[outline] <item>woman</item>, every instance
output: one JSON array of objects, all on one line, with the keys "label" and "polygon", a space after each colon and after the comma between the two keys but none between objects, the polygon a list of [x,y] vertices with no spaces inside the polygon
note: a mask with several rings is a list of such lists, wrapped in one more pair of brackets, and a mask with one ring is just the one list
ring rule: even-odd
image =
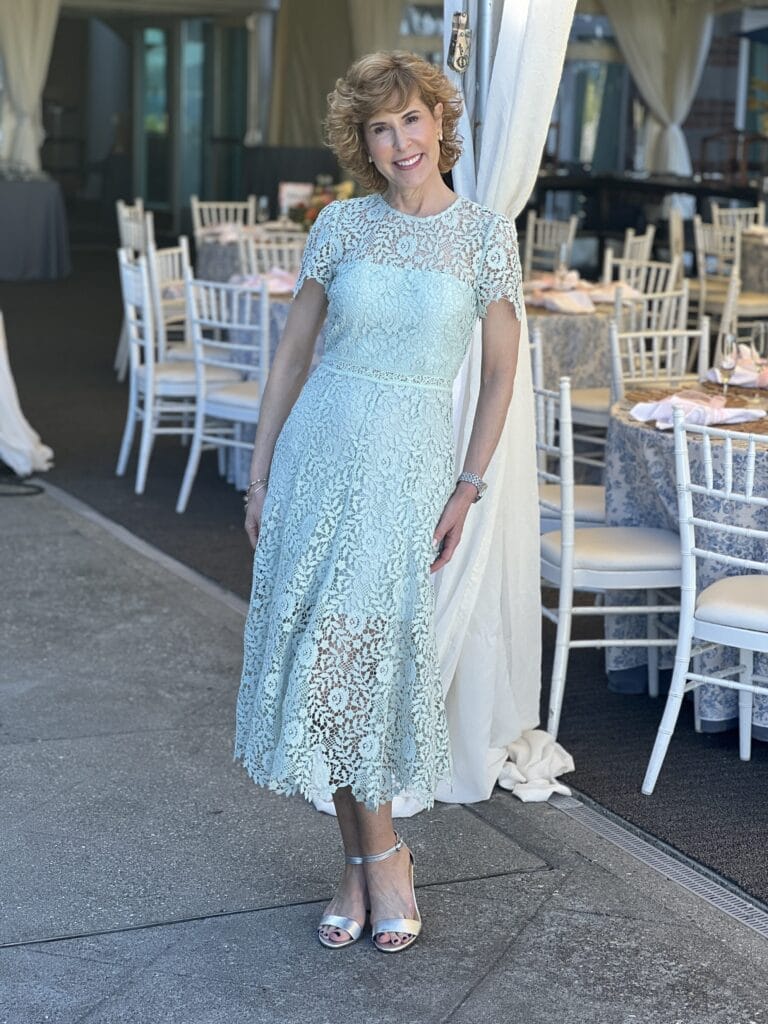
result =
[{"label": "woman", "polygon": [[[355,63],[329,96],[328,139],[339,160],[372,195],[328,205],[311,230],[290,313],[262,401],[246,504],[246,529],[256,552],[237,720],[236,754],[256,782],[283,793],[333,794],[346,860],[340,886],[320,922],[319,940],[331,949],[347,946],[360,937],[369,910],[374,944],[382,952],[402,951],[414,942],[422,927],[413,889],[413,857],[392,828],[391,798],[404,789],[431,807],[436,784],[451,769],[433,625],[433,592],[429,577],[452,558],[471,506],[486,490],[482,478],[497,444],[512,394],[519,336],[520,272],[514,228],[506,219],[453,193],[440,176],[458,160],[460,99],[440,71],[414,55],[397,52],[368,55]],[[463,471],[454,479],[451,390],[478,315],[483,317],[482,385]],[[307,381],[314,343],[326,315],[325,351],[320,365]]]}]

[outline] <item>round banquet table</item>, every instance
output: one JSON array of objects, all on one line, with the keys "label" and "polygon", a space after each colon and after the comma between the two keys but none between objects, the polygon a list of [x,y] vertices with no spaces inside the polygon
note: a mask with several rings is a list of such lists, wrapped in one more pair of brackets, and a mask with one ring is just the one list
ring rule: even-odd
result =
[{"label": "round banquet table", "polygon": [[[628,412],[636,402],[656,400],[671,395],[676,389],[656,389],[631,392],[612,408],[608,434],[606,477],[606,517],[609,525],[642,526],[679,531],[674,456],[674,435],[672,430],[660,430],[652,423],[637,422]],[[697,722],[702,731],[717,732],[738,726],[738,693],[715,685],[702,685],[695,690]],[[645,648],[608,648],[606,659],[609,675],[638,680],[645,689]],[[758,519],[759,511],[729,503],[723,511],[729,522],[766,529],[765,514]],[[642,635],[645,623],[638,617],[618,617],[606,620],[606,636]],[[717,648],[699,657],[702,670],[706,673],[737,662],[737,651],[727,648]],[[753,737],[768,741],[768,692],[765,697],[755,696],[753,707]],[[705,560],[697,564],[697,584],[700,590],[728,572],[728,566]],[[758,460],[754,493],[768,495],[768,453],[767,449]],[[768,545],[748,540],[740,551],[750,558],[768,563]],[[755,422],[729,425],[727,429],[768,435],[767,419]],[[700,478],[702,463],[699,444],[689,445],[692,479]],[[744,404],[751,390],[738,394],[742,389],[730,387],[728,406]],[[755,673],[768,674],[768,656],[755,654]],[[674,648],[661,648],[660,667],[672,667]],[[738,474],[744,455],[734,446],[734,479]],[[639,687],[619,683],[614,689],[637,692]],[[615,603],[629,602],[630,593],[620,594]],[[721,442],[713,441],[714,460]],[[723,549],[727,554],[728,536],[723,538]],[[676,619],[671,620],[676,631]]]},{"label": "round banquet table", "polygon": [[768,231],[764,235],[741,233],[741,252],[740,273],[743,292],[753,292],[768,293]]}]

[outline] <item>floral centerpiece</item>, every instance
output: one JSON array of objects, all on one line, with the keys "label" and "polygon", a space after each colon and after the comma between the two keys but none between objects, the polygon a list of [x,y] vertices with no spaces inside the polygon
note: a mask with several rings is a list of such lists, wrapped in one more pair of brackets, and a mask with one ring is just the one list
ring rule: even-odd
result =
[{"label": "floral centerpiece", "polygon": [[312,196],[307,203],[299,203],[289,208],[288,217],[291,221],[298,224],[306,231],[310,229],[322,209],[334,200],[341,200],[350,198],[354,190],[354,182],[348,181],[333,185],[331,177],[322,175],[317,177],[317,182]]}]

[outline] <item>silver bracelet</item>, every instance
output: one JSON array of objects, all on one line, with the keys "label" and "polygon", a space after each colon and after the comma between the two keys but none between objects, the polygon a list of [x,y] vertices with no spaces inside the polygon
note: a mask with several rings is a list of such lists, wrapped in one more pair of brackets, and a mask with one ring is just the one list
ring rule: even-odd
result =
[{"label": "silver bracelet", "polygon": [[457,479],[457,484],[461,482],[466,482],[472,484],[477,490],[477,496],[474,500],[475,503],[481,499],[487,489],[487,483],[479,476],[471,472],[462,472]]},{"label": "silver bracelet", "polygon": [[247,507],[251,494],[256,493],[267,486],[268,482],[268,477],[266,478],[258,478],[251,481],[246,490],[243,499],[243,504]]}]

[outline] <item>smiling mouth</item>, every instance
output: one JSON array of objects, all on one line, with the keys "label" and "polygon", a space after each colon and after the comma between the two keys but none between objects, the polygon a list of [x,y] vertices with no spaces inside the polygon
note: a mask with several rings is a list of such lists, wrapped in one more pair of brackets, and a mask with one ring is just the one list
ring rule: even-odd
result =
[{"label": "smiling mouth", "polygon": [[420,161],[422,157],[422,154],[417,154],[416,156],[399,161],[394,161],[395,166],[401,169],[409,169],[416,166]]}]

